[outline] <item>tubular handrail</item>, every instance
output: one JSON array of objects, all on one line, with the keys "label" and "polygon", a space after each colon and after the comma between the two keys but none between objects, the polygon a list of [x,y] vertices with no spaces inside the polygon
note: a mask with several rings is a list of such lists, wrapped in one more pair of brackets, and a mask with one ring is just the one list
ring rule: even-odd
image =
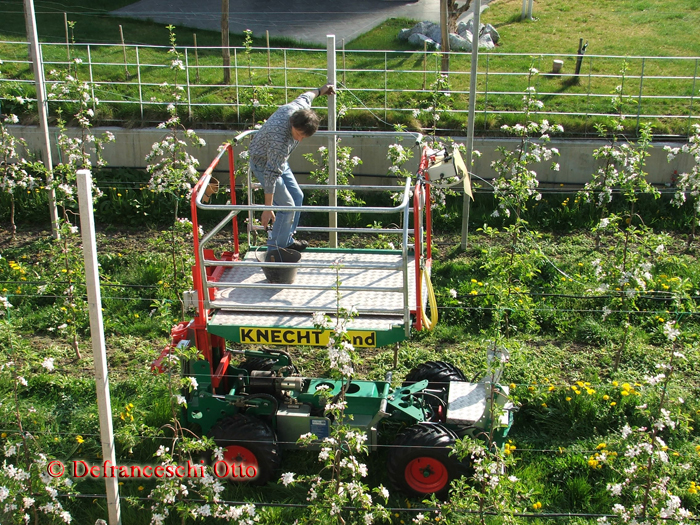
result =
[{"label": "tubular handrail", "polygon": [[[334,189],[342,189],[402,192],[400,204],[392,206],[309,206],[291,207],[236,203],[232,143],[221,145],[217,155],[203,173],[193,190],[191,200],[192,219],[194,231],[195,263],[193,271],[199,306],[198,321],[206,323],[210,310],[220,308],[230,311],[250,312],[251,305],[222,300],[216,296],[216,289],[229,287],[243,290],[258,289],[327,290],[329,285],[317,284],[284,284],[233,282],[225,277],[223,269],[236,267],[245,268],[295,268],[318,269],[328,268],[328,263],[306,261],[294,263],[266,262],[258,260],[241,260],[238,256],[237,216],[242,212],[253,212],[266,210],[323,213],[339,212],[385,214],[402,213],[401,228],[393,228],[308,227],[307,231],[402,235],[400,252],[396,250],[397,260],[386,262],[345,262],[342,267],[351,270],[379,270],[400,271],[402,283],[386,286],[347,284],[339,283],[341,292],[361,292],[370,290],[380,293],[402,293],[404,303],[398,308],[387,305],[381,308],[366,305],[358,307],[359,313],[374,315],[402,315],[407,338],[410,333],[412,312],[417,311],[416,326],[420,328],[422,307],[421,270],[427,265],[423,247],[423,227],[422,214],[430,205],[424,200],[427,192],[421,171],[417,182],[407,176],[401,186],[367,186],[333,185]],[[226,204],[214,204],[203,201],[213,177],[212,173],[227,152],[229,156],[229,167],[231,179],[231,200]],[[234,224],[234,241],[236,248],[234,254],[225,256],[221,259],[211,258],[212,251],[206,248],[230,221]],[[198,232],[200,223],[198,215],[199,211],[222,211],[228,213],[200,237]],[[415,249],[416,287],[416,305],[409,304],[409,249]],[[312,307],[266,306],[265,310],[271,312],[300,312],[313,311]],[[314,184],[300,186],[307,189],[329,189],[330,186]],[[410,136],[420,143],[421,135],[417,133],[396,133],[400,136]],[[256,131],[252,130],[236,136],[234,143]],[[365,135],[377,136],[376,132],[360,132]],[[329,135],[338,135],[344,132],[325,132]],[[252,185],[252,179],[249,171],[248,182]],[[409,244],[412,235],[415,240],[414,244]]]},{"label": "tubular handrail", "polygon": [[[379,133],[370,131],[341,131],[319,130],[313,136],[336,136],[340,138],[345,137],[376,137]],[[416,132],[382,132],[383,136],[391,135],[400,138],[410,138],[414,139],[415,143],[414,145],[420,145],[423,140],[423,134]],[[247,130],[234,137],[234,141],[238,143],[246,137],[256,134],[259,130]]]}]

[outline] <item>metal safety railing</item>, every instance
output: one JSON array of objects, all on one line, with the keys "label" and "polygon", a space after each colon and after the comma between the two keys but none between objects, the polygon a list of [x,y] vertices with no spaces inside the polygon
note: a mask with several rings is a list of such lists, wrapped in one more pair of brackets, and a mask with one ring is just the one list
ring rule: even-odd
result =
[{"label": "metal safety railing", "polygon": [[[220,48],[177,46],[184,59],[176,82],[184,89],[179,103],[191,119],[246,126],[266,116],[278,105],[294,98],[300,89],[317,86],[330,76],[327,67],[327,53],[343,53],[335,72],[339,87],[348,93],[343,102],[346,120],[354,114],[372,117],[374,128],[385,129],[398,118],[409,119],[432,94],[430,84],[440,72],[438,58],[425,51],[376,51],[231,47],[231,85],[224,84]],[[579,117],[588,123],[609,115],[611,93],[620,85],[624,97],[623,116],[636,121],[667,121],[687,135],[692,124],[700,121],[698,102],[700,57],[673,57],[584,55],[560,53],[536,55],[534,65],[541,72],[536,81],[538,96],[546,100],[545,108],[539,111],[541,116]],[[106,121],[116,123],[139,120],[146,124],[156,122],[170,102],[162,100],[160,93],[163,82],[173,82],[167,46],[76,44],[72,45],[43,43],[42,50],[46,72],[65,67],[70,63],[93,88],[101,103],[117,108]],[[476,86],[476,114],[485,130],[499,121],[521,113],[521,96],[527,86],[532,54],[487,52],[480,58]],[[25,42],[0,42],[4,55],[2,83],[11,82],[20,97],[30,98],[33,79]],[[452,103],[449,113],[458,120],[466,118],[468,107],[471,53],[452,52],[449,78]],[[564,69],[556,74],[549,72],[553,59],[565,61]],[[51,106],[69,101],[57,98],[49,102]],[[47,83],[56,82],[49,73]],[[419,121],[428,117],[415,114]]]},{"label": "metal safety railing", "polygon": [[[398,192],[401,197],[399,204],[388,206],[344,206],[331,202],[326,206],[313,205],[296,207],[266,206],[255,203],[254,188],[260,186],[247,170],[247,203],[236,203],[233,148],[231,144],[225,144],[195,186],[191,199],[191,206],[194,235],[195,264],[193,272],[199,322],[205,323],[210,310],[250,311],[251,305],[240,305],[216,298],[216,291],[228,287],[244,290],[258,289],[333,290],[339,293],[362,292],[403,294],[401,304],[394,308],[366,306],[358,306],[358,315],[397,315],[403,318],[406,330],[410,330],[410,317],[412,313],[421,312],[423,295],[420,290],[422,273],[431,256],[430,236],[431,220],[424,190],[409,177],[399,186],[326,185],[310,184],[299,185],[304,190],[348,190],[364,192]],[[400,285],[383,285],[375,283],[370,286],[335,283],[331,285],[257,282],[226,281],[224,274],[227,268],[252,269],[293,268],[318,270],[329,267],[328,263],[309,261],[275,263],[241,257],[238,224],[239,214],[248,214],[247,222],[249,251],[257,250],[253,240],[263,227],[255,224],[255,214],[265,210],[310,213],[329,216],[333,214],[358,213],[399,216],[400,228],[372,228],[327,226],[299,227],[298,230],[315,234],[328,233],[374,236],[395,236],[400,244],[399,248],[386,251],[401,256],[390,259],[343,261],[343,270],[362,271],[384,270],[401,273]],[[229,167],[230,201],[226,204],[207,203],[213,170],[218,166],[224,155],[228,155]],[[213,247],[220,235],[231,224],[233,250],[215,258]],[[201,225],[200,214],[204,211],[224,212],[225,216],[200,237],[198,233]],[[314,313],[314,309],[303,305],[265,306],[266,312]],[[318,135],[339,136],[387,136],[380,132],[343,132],[321,131]],[[422,140],[419,133],[387,133],[398,138],[410,138],[418,146]],[[247,132],[236,137],[237,142],[255,132]],[[408,304],[412,292],[416,293],[416,304]],[[408,288],[411,284],[419,290]],[[414,267],[410,267],[412,257]]]}]

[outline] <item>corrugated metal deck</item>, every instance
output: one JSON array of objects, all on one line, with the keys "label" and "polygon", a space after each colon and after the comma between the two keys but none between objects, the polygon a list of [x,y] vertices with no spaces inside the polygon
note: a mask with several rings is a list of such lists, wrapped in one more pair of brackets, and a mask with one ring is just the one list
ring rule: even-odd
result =
[{"label": "corrugated metal deck", "polygon": [[[337,305],[336,282],[340,282],[340,305],[347,309],[354,308],[359,313],[348,325],[349,331],[376,332],[375,342],[377,347],[405,338],[404,313],[404,285],[402,252],[393,250],[359,250],[351,251],[309,249],[303,252],[295,281],[290,285],[270,284],[266,279],[260,266],[236,266],[225,268],[218,280],[219,284],[212,298],[217,307],[208,324],[209,332],[240,342],[247,342],[241,329],[250,327],[300,330],[313,330],[312,313],[323,312],[333,317]],[[415,309],[416,300],[414,259],[411,254],[408,259],[408,309]],[[243,262],[256,262],[255,253],[249,251]],[[284,344],[294,339],[290,334]],[[386,288],[396,289],[389,292]]]}]

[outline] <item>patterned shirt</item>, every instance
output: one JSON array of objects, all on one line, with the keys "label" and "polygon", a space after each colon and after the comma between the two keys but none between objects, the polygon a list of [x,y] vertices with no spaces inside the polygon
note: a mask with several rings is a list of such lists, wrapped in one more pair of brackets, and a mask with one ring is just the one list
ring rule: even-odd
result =
[{"label": "patterned shirt", "polygon": [[290,117],[298,110],[311,108],[311,104],[316,96],[314,90],[303,94],[291,102],[282,106],[268,119],[254,136],[249,146],[250,162],[264,168],[264,178],[261,182],[264,188],[265,193],[273,193],[275,183],[285,169],[290,155],[299,142],[292,137]]}]

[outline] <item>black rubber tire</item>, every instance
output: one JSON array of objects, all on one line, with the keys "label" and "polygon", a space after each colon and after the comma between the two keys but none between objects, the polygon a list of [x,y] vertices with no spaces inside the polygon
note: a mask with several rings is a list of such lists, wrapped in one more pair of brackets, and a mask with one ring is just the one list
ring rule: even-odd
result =
[{"label": "black rubber tire", "polygon": [[428,389],[442,389],[446,391],[451,381],[456,381],[467,382],[466,378],[461,370],[452,364],[441,361],[429,361],[421,364],[409,372],[404,381],[404,385],[428,379],[429,382]]},{"label": "black rubber tire", "polygon": [[256,485],[263,485],[272,479],[280,465],[280,454],[274,431],[265,421],[246,414],[236,414],[222,419],[210,430],[209,435],[219,447],[226,449],[225,454],[231,454],[224,459],[234,461],[234,465],[242,463],[246,466],[256,464],[257,475],[254,479],[228,476],[228,479],[234,483],[247,482]]},{"label": "black rubber tire", "polygon": [[235,367],[240,368],[246,370],[249,374],[254,371],[271,371],[276,362],[276,360],[269,358],[255,357],[251,357],[242,362]]},{"label": "black rubber tire", "polygon": [[[420,423],[408,428],[398,435],[388,453],[387,467],[390,480],[395,488],[409,495],[423,497],[434,493],[440,499],[447,496],[452,481],[470,473],[468,461],[460,462],[455,455],[450,456],[451,448],[458,438],[455,433],[441,424]],[[422,472],[421,476],[416,476],[416,472]]]}]

